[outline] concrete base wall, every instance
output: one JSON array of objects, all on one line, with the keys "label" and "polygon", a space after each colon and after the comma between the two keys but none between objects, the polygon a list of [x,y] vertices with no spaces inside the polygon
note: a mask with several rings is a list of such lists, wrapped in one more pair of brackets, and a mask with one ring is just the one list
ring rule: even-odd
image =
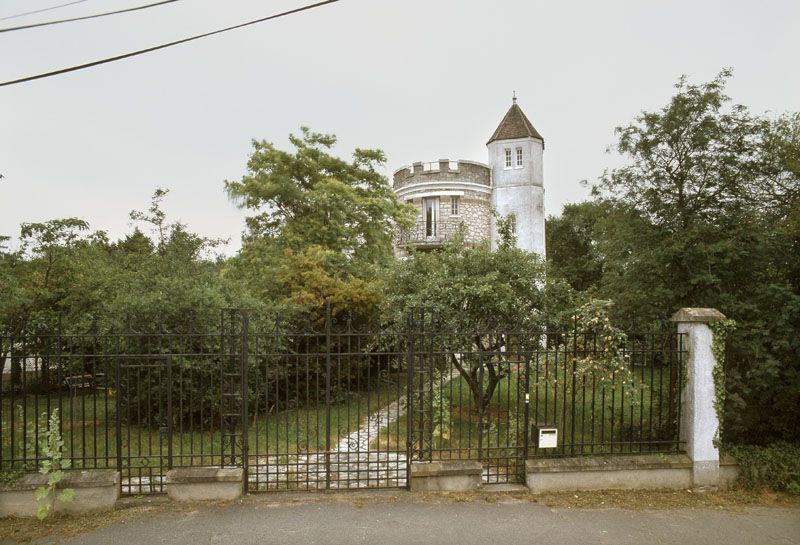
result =
[{"label": "concrete base wall", "polygon": [[198,468],[180,468],[171,470],[166,473],[166,491],[171,500],[178,501],[236,500],[242,496],[243,488],[243,470],[239,468],[224,468],[200,467]]},{"label": "concrete base wall", "polygon": [[481,486],[482,476],[482,466],[478,461],[454,460],[426,463],[428,462],[415,462],[411,463],[410,480],[410,490],[415,491],[464,491],[473,490]]},{"label": "concrete base wall", "polygon": [[719,468],[719,488],[728,488],[734,485],[738,479],[739,475],[738,466],[733,458],[724,454],[720,459]]},{"label": "concrete base wall", "polygon": [[[68,502],[55,501],[54,511],[76,514],[113,509],[120,493],[120,477],[118,472],[113,470],[85,470],[83,471],[68,471],[65,478],[59,485],[58,490],[69,488],[75,491],[74,499]],[[47,476],[37,473],[23,475],[15,484],[0,488],[0,516],[35,516],[39,503],[35,497],[36,489],[47,484]]]},{"label": "concrete base wall", "polygon": [[527,460],[526,465],[526,484],[532,492],[537,493],[552,491],[614,489],[692,488],[693,484],[693,463],[686,455],[642,455],[640,456],[625,456]]}]

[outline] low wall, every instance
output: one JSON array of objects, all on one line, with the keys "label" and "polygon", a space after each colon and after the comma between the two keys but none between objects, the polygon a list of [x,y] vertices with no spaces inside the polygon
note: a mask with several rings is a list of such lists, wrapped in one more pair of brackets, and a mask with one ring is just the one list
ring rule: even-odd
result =
[{"label": "low wall", "polygon": [[691,488],[693,463],[687,455],[635,455],[631,456],[581,457],[527,460],[526,465],[526,483],[532,492],[536,493],[552,491],[615,489]]},{"label": "low wall", "polygon": [[451,461],[423,462],[412,462],[409,481],[411,491],[464,491],[473,490],[481,486],[482,472],[481,462],[465,460],[453,460]]},{"label": "low wall", "polygon": [[[578,457],[527,460],[526,465],[526,484],[533,493],[553,491],[613,489],[655,489],[659,488],[686,489],[695,487],[692,460],[685,454],[675,455],[651,454],[647,455]],[[720,461],[718,487],[726,488],[734,484],[738,477],[738,467],[734,459],[724,455]]]},{"label": "low wall", "polygon": [[[120,474],[114,470],[67,470],[65,477],[58,486],[58,490],[69,488],[75,490],[74,498],[68,502],[55,501],[54,511],[76,514],[113,509],[120,493]],[[48,477],[39,473],[24,474],[14,483],[0,487],[0,516],[35,516],[39,503],[35,497],[36,489],[46,485]]]},{"label": "low wall", "polygon": [[171,500],[181,501],[234,500],[242,496],[243,488],[243,468],[196,467],[194,468],[179,468],[171,470],[166,473],[166,491]]}]

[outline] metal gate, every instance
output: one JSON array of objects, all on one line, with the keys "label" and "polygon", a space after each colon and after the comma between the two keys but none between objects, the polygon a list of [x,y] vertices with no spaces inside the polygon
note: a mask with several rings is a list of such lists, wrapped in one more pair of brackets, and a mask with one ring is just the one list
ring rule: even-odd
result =
[{"label": "metal gate", "polygon": [[248,488],[250,492],[273,490],[312,490],[405,487],[408,461],[405,440],[406,383],[405,346],[403,335],[379,324],[355,324],[348,320],[337,320],[328,304],[322,323],[308,323],[303,327],[272,324],[270,329],[256,331],[251,335],[250,348],[251,367],[248,377],[250,396],[249,425]]},{"label": "metal gate", "polygon": [[[443,326],[421,312],[412,316],[409,332],[409,381],[413,386],[410,391],[409,446],[411,461],[476,460],[483,464],[483,483],[524,483],[525,462],[527,458],[679,451],[680,390],[684,342],[673,326],[641,333],[627,332],[612,348],[603,332],[574,330],[568,331],[515,331],[507,329],[464,329],[451,325]],[[557,430],[556,445],[541,448],[538,441],[539,429]]]},{"label": "metal gate", "polygon": [[528,452],[529,434],[527,402],[529,362],[529,354],[511,349],[509,335],[494,333],[457,333],[452,329],[438,329],[436,325],[427,323],[424,314],[412,320],[409,346],[410,380],[414,386],[410,398],[411,414],[409,430],[411,457],[413,461],[458,460],[477,460],[483,464],[483,483],[524,482],[524,465]]}]

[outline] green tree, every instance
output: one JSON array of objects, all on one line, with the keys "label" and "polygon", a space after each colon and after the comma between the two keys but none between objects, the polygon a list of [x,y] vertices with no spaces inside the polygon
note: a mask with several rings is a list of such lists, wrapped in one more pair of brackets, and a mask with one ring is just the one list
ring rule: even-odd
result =
[{"label": "green tree", "polygon": [[[431,319],[444,331],[457,331],[463,334],[448,337],[447,342],[464,342],[488,352],[500,353],[509,339],[502,331],[531,332],[531,342],[539,342],[538,331],[550,322],[567,319],[573,306],[571,290],[564,282],[545,274],[545,265],[537,254],[518,249],[506,238],[494,252],[485,244],[470,248],[456,240],[439,251],[412,253],[407,259],[397,262],[386,281],[384,311],[391,322],[404,323],[409,312],[415,309],[424,309],[428,318],[416,316],[414,320]],[[498,358],[489,358],[479,361],[472,350],[465,350],[461,358],[456,356],[457,350],[445,350],[450,356],[451,362],[469,386],[475,400],[487,404],[504,374]],[[481,386],[478,377],[481,366],[485,371],[486,382]]]},{"label": "green tree", "polygon": [[587,201],[581,203],[565,205],[560,216],[549,216],[546,221],[546,238],[547,258],[551,263],[553,272],[566,280],[576,291],[583,292],[597,287],[602,279],[604,259],[599,242],[603,235],[599,231],[603,226],[601,220],[614,212],[608,202]]},{"label": "green tree", "polygon": [[743,436],[747,430],[759,429],[761,439],[799,436],[795,423],[800,416],[800,342],[795,334],[800,328],[800,285],[798,281],[798,159],[800,155],[798,115],[790,114],[774,119],[751,114],[745,106],[733,104],[723,91],[731,72],[726,70],[710,82],[693,86],[684,77],[678,82],[676,95],[659,111],[642,113],[632,123],[618,129],[617,151],[628,159],[628,164],[604,175],[596,191],[596,206],[612,205],[618,212],[597,220],[592,230],[604,262],[599,294],[615,301],[616,314],[634,314],[646,318],[662,318],[682,306],[714,306],[739,323],[736,334],[731,336],[726,430],[732,438]]},{"label": "green tree", "polygon": [[267,141],[254,141],[246,175],[239,181],[226,181],[225,186],[229,196],[242,207],[254,213],[246,219],[247,230],[243,237],[243,247],[226,274],[254,289],[259,299],[275,303],[284,308],[316,309],[323,300],[337,300],[351,311],[363,313],[375,308],[380,288],[374,281],[379,270],[392,262],[392,240],[398,226],[409,225],[415,214],[414,209],[398,202],[386,178],[376,170],[386,161],[380,150],[356,149],[351,163],[328,153],[336,142],[335,136],[315,133],[303,127],[301,136],[289,135],[294,152],[282,151]]}]

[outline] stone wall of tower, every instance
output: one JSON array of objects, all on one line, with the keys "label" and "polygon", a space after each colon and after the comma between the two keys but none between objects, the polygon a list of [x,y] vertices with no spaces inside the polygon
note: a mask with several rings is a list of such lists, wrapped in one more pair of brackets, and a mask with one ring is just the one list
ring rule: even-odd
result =
[{"label": "stone wall of tower", "polygon": [[[465,240],[467,244],[474,245],[489,240],[491,223],[491,173],[488,165],[472,161],[451,161],[444,159],[435,162],[427,163],[417,162],[410,166],[398,169],[393,175],[393,187],[399,200],[413,205],[418,208],[417,223],[411,230],[400,234],[400,244],[424,247],[431,247],[454,238],[462,226],[466,227]],[[424,199],[439,198],[437,232],[435,236],[428,236],[425,227],[425,218],[423,208]],[[452,198],[458,198],[458,214],[452,214]]]}]

